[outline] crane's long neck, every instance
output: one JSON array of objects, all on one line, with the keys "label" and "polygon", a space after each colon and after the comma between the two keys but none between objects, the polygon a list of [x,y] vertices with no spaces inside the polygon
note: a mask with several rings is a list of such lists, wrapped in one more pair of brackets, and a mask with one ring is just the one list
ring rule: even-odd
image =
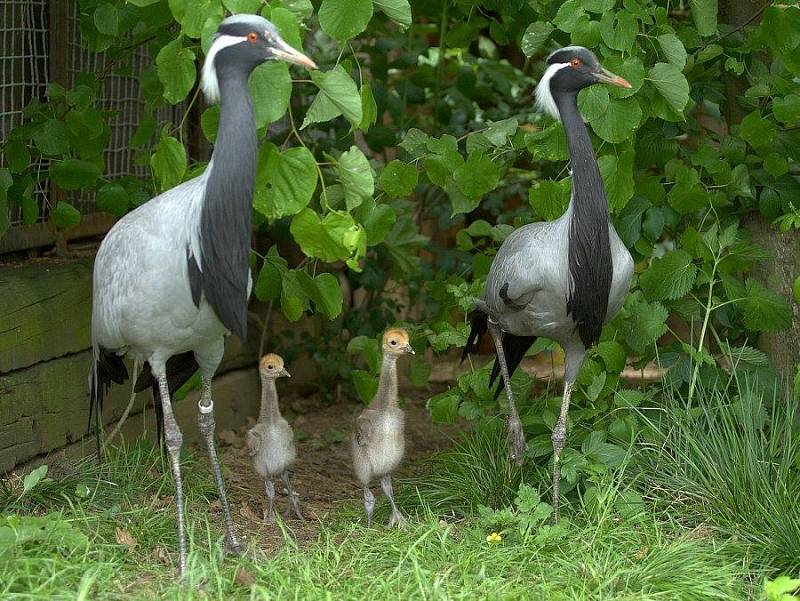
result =
[{"label": "crane's long neck", "polygon": [[397,407],[398,396],[397,357],[388,353],[384,352],[376,397],[377,405],[382,408],[393,407]]},{"label": "crane's long neck", "polygon": [[281,416],[278,403],[278,397],[275,380],[274,378],[262,378],[262,391],[261,404],[258,421],[260,422],[273,423],[278,420]]},{"label": "crane's long neck", "polygon": [[257,137],[253,108],[248,86],[248,73],[223,64],[218,71],[221,101],[218,134],[209,169],[200,219],[202,290],[221,322],[231,331],[244,340],[247,327],[247,302],[249,279],[248,255],[250,251],[252,202],[257,154]]},{"label": "crane's long neck", "polygon": [[611,283],[613,276],[613,266],[610,246],[608,205],[599,168],[587,128],[578,110],[576,93],[564,93],[554,97],[564,126],[568,145],[572,175],[572,194],[570,202],[569,251],[570,289],[567,300],[567,312],[572,315],[582,342],[587,348],[599,340],[601,330],[606,318]]}]

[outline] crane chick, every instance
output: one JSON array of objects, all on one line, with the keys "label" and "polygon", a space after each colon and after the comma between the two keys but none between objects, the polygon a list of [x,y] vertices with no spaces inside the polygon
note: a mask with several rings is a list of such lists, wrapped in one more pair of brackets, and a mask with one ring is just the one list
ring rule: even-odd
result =
[{"label": "crane chick", "polygon": [[286,518],[292,513],[302,520],[299,502],[289,480],[289,469],[295,461],[296,453],[292,428],[280,412],[276,384],[276,379],[280,377],[292,377],[285,368],[283,359],[278,354],[268,354],[261,358],[259,366],[262,388],[261,406],[258,421],[254,427],[248,431],[247,445],[255,470],[264,480],[267,499],[267,508],[264,513],[264,522],[274,524],[274,510],[275,492],[272,477],[280,476],[287,490],[289,501],[289,506],[284,514]]},{"label": "crane chick", "polygon": [[391,475],[403,458],[405,445],[404,436],[404,414],[398,405],[397,359],[404,354],[414,354],[408,335],[403,329],[389,329],[384,335],[382,341],[383,358],[378,389],[369,407],[362,412],[357,419],[352,439],[352,455],[355,474],[363,487],[364,501],[367,518],[367,527],[371,525],[375,498],[369,487],[370,481],[380,478],[382,488],[390,503],[392,512],[389,522],[389,527],[401,524],[404,520],[395,503],[391,480]]}]

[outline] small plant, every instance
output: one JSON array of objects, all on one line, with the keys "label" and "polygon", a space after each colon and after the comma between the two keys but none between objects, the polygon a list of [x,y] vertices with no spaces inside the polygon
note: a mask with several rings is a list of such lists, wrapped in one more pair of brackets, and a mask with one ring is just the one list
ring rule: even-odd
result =
[{"label": "small plant", "polygon": [[779,576],[774,580],[766,579],[764,586],[764,594],[767,601],[795,601],[799,598],[793,593],[800,593],[800,579],[795,579],[785,576]]},{"label": "small plant", "polygon": [[553,529],[545,524],[552,514],[552,506],[541,500],[538,490],[526,484],[520,484],[513,506],[500,509],[493,509],[482,505],[478,506],[478,528],[488,533],[486,540],[490,543],[498,543],[505,539],[512,542],[525,540],[529,537],[534,537],[539,540],[553,535]]}]

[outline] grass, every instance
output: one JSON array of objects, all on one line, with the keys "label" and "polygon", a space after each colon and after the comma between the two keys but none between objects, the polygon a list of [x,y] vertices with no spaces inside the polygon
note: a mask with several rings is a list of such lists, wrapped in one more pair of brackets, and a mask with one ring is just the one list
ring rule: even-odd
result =
[{"label": "grass", "polygon": [[[248,552],[241,559],[223,557],[221,516],[208,512],[215,495],[213,483],[204,463],[185,456],[188,532],[190,540],[189,573],[183,585],[175,584],[175,521],[171,478],[159,452],[146,442],[110,451],[107,464],[98,468],[90,458],[52,481],[44,480],[22,496],[21,481],[6,481],[0,489],[0,599],[511,599],[662,600],[755,599],[765,575],[793,574],[799,553],[780,561],[796,547],[797,508],[786,504],[797,495],[797,439],[790,427],[798,405],[777,402],[770,412],[745,394],[735,399],[709,396],[694,412],[674,402],[661,420],[652,419],[641,476],[619,471],[596,483],[590,502],[573,497],[558,528],[546,525],[547,505],[538,497],[549,494],[549,474],[533,468],[521,472],[507,463],[503,424],[491,423],[424,463],[422,474],[396,482],[400,506],[410,517],[404,530],[364,529],[361,503],[356,499],[335,509],[310,540],[295,538],[292,523],[281,523],[278,548],[258,545],[265,531],[257,527],[247,533]],[[641,485],[647,501],[638,512],[621,511],[619,502]],[[384,524],[388,513],[381,500],[375,520]],[[493,544],[486,537],[494,531],[503,539]]]}]

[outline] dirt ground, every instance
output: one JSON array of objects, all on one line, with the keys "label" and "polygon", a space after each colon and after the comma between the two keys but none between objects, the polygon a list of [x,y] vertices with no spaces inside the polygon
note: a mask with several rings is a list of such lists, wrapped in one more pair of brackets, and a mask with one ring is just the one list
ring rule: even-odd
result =
[{"label": "dirt ground", "polygon": [[[341,503],[362,499],[361,489],[351,470],[349,437],[353,421],[365,405],[347,400],[331,405],[322,403],[315,397],[290,396],[281,399],[284,415],[294,427],[297,439],[297,459],[291,474],[291,480],[299,497],[305,520],[287,518],[284,524],[298,543],[316,538],[318,521]],[[218,432],[218,440],[228,493],[237,530],[247,544],[254,537],[266,552],[274,552],[285,540],[279,527],[263,524],[262,517],[266,502],[263,482],[254,472],[245,448],[245,435],[252,423],[235,431]],[[432,424],[425,403],[436,390],[414,390],[407,393],[404,409],[406,413],[406,456],[400,474],[413,472],[415,462],[431,453],[448,447],[457,431],[452,427]],[[276,480],[276,511],[282,513],[288,505],[287,494],[281,482]],[[204,449],[194,448],[198,456],[205,456]],[[219,511],[218,503],[213,503],[212,511]],[[372,491],[380,491],[376,482]],[[380,505],[383,495],[376,495]]]}]

